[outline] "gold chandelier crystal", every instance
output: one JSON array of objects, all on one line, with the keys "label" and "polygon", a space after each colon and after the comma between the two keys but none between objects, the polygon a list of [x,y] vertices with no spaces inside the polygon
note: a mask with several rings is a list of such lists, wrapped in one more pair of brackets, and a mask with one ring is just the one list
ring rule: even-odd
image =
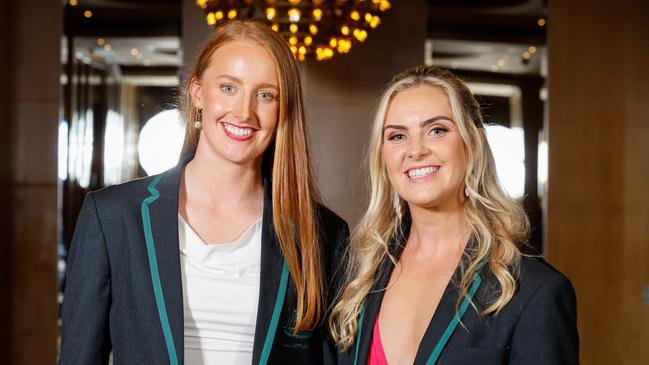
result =
[{"label": "gold chandelier crystal", "polygon": [[243,0],[239,1],[229,0],[196,0],[196,4],[205,11],[208,26],[218,27],[222,22],[235,19],[257,19],[269,24],[274,31],[282,35],[296,58],[302,61],[308,58],[314,58],[319,61],[330,59],[337,53],[341,54],[348,53],[351,49],[353,42],[363,42],[367,39],[369,30],[378,27],[381,22],[380,15],[392,7],[389,0]]}]

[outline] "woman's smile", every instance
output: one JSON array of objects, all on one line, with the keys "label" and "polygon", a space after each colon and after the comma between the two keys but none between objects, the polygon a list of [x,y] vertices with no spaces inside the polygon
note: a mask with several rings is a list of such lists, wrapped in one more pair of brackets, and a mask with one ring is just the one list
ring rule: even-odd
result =
[{"label": "woman's smile", "polygon": [[246,141],[251,139],[255,136],[256,130],[250,127],[241,127],[234,124],[229,123],[225,122],[220,122],[226,135],[232,139],[236,141]]},{"label": "woman's smile", "polygon": [[409,168],[405,173],[410,180],[412,182],[416,183],[426,181],[432,179],[436,174],[441,167],[440,165],[431,165],[427,166],[422,166]]}]

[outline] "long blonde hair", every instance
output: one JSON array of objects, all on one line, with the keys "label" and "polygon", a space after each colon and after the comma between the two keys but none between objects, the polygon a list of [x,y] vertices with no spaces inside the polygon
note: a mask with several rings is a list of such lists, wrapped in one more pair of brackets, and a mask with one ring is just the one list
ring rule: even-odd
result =
[{"label": "long blonde hair", "polygon": [[284,40],[267,26],[256,21],[233,21],[225,24],[217,30],[199,55],[190,74],[186,78],[181,99],[184,104],[182,109],[187,122],[186,134],[181,156],[185,157],[195,153],[201,132],[193,127],[196,111],[188,89],[192,79],[199,79],[208,66],[212,55],[218,48],[231,41],[252,41],[262,46],[269,52],[275,63],[279,82],[279,114],[275,139],[264,154],[263,171],[272,170],[272,201],[274,226],[284,257],[288,264],[290,274],[296,288],[297,297],[296,318],[294,331],[310,331],[323,323],[326,306],[324,285],[325,281],[319,239],[315,206],[320,200],[310,172],[309,153],[300,79],[296,61]]},{"label": "long blonde hair", "polygon": [[391,101],[395,95],[407,89],[421,85],[427,85],[441,89],[449,97],[452,113],[464,144],[467,162],[464,184],[470,197],[463,204],[464,215],[475,242],[465,253],[467,264],[462,266],[462,278],[460,284],[460,300],[466,296],[474,274],[482,261],[488,262],[487,266],[499,284],[497,292],[493,294],[482,314],[497,313],[510,301],[515,292],[521,253],[518,245],[527,239],[529,228],[528,220],[520,204],[505,193],[497,178],[493,156],[484,135],[483,121],[478,103],[469,90],[456,76],[445,70],[434,67],[419,66],[408,70],[394,77],[382,95],[373,122],[368,157],[371,196],[367,211],[352,235],[347,254],[346,281],[329,318],[329,326],[333,337],[343,350],[347,350],[353,344],[358,327],[358,316],[377,278],[381,264],[387,258],[396,261],[391,254],[390,242],[399,235],[403,219],[409,216],[406,202],[397,196],[390,183],[382,154],[384,121]]}]

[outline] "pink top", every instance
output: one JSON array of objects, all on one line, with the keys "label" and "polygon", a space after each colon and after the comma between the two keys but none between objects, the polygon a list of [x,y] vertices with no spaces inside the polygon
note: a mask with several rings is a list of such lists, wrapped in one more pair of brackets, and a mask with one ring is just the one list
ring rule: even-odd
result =
[{"label": "pink top", "polygon": [[379,328],[379,321],[377,316],[374,327],[373,332],[373,336],[370,349],[370,353],[368,359],[367,365],[388,365],[382,344]]}]

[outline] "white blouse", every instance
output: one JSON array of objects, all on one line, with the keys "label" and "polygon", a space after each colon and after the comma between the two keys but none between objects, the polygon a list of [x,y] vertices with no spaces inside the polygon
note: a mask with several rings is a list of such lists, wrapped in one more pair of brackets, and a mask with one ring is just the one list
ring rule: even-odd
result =
[{"label": "white blouse", "polygon": [[260,218],[247,229],[237,240],[227,243],[205,244],[192,228],[178,214],[178,224],[184,312],[184,362],[191,365],[214,364],[244,364],[249,365],[252,361],[252,354],[259,296],[260,276],[262,219]]}]

